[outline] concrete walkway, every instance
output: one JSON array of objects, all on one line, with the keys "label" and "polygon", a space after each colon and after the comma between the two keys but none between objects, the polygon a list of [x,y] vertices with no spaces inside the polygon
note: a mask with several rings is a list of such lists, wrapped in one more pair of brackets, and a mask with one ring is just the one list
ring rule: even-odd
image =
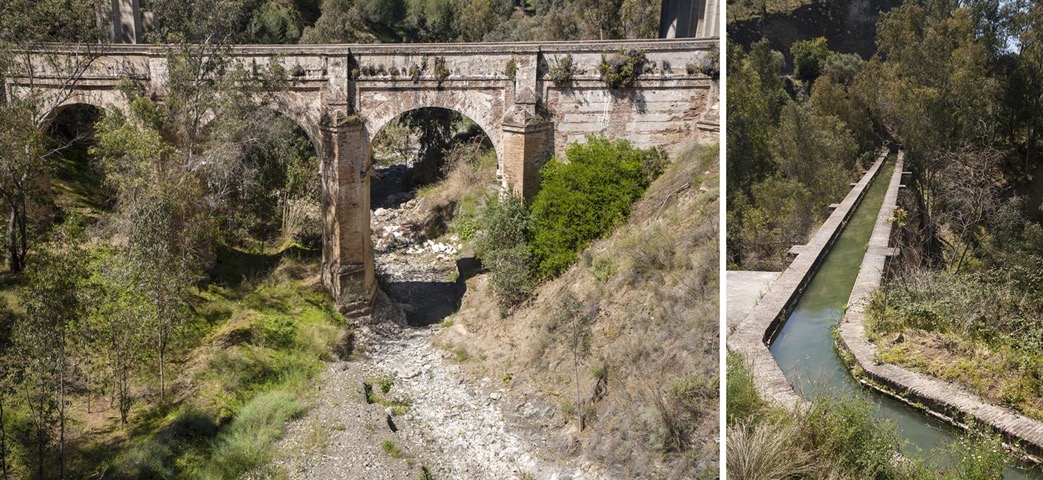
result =
[{"label": "concrete walkway", "polygon": [[908,370],[894,364],[882,364],[877,361],[877,348],[865,335],[866,308],[874,291],[881,285],[887,259],[895,251],[890,245],[892,225],[889,221],[897,204],[905,156],[900,152],[863,261],[848,302],[848,308],[839,325],[839,346],[851,352],[856,367],[854,372],[863,382],[878,390],[961,428],[971,419],[990,426],[1005,437],[1006,441],[1019,445],[1029,459],[1037,463],[1043,454],[1043,423],[1026,417],[1006,408],[987,403],[977,396],[954,384]]},{"label": "concrete walkway", "polygon": [[726,315],[729,333],[749,314],[768,291],[779,276],[781,272],[769,271],[727,271],[727,310]]},{"label": "concrete walkway", "polygon": [[767,344],[775,332],[781,325],[834,243],[859,204],[887,157],[888,151],[885,147],[869,170],[855,185],[841,203],[837,204],[832,213],[807,244],[794,250],[797,255],[786,270],[782,272],[761,299],[728,337],[728,348],[744,356],[749,365],[759,394],[767,400],[791,408],[805,404],[805,400],[796,393],[771,355]]}]

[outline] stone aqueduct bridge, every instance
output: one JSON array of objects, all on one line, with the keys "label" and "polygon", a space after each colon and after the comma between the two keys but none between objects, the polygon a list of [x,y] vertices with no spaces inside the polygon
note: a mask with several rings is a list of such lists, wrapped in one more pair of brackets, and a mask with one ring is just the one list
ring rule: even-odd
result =
[{"label": "stone aqueduct bridge", "polygon": [[[321,162],[323,229],[322,281],[342,308],[353,310],[369,305],[376,291],[370,228],[370,142],[383,126],[401,113],[424,107],[439,107],[457,111],[475,121],[489,137],[499,158],[498,179],[529,197],[538,189],[538,169],[551,155],[589,134],[603,133],[610,138],[626,138],[640,147],[661,146],[670,151],[696,136],[711,142],[716,137],[718,104],[715,81],[699,71],[717,49],[717,39],[546,43],[242,46],[231,49],[232,58],[246,65],[263,67],[277,58],[290,74],[290,85],[257,101],[295,120],[311,138]],[[34,92],[51,100],[52,116],[69,104],[87,104],[102,108],[126,109],[126,100],[115,88],[125,77],[138,81],[147,93],[162,101],[168,78],[167,62],[171,46],[110,45],[92,53],[89,66],[71,82],[53,66],[85,56],[79,47],[54,45],[32,53],[33,76],[6,78],[6,93],[16,97]],[[647,55],[647,66],[632,89],[613,91],[601,80],[598,68],[604,56],[623,50],[641,50]],[[572,57],[575,72],[569,85],[557,85],[547,73],[568,55]],[[440,79],[434,67],[436,62],[445,66]],[[419,77],[412,73],[427,65]]]}]

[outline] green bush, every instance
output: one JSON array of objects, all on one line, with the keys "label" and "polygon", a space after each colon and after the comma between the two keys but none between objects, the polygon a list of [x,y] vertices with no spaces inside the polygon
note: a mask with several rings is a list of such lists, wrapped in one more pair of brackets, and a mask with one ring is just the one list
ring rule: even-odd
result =
[{"label": "green bush", "polygon": [[499,252],[510,249],[517,245],[526,243],[530,234],[531,221],[530,216],[523,202],[510,191],[507,195],[491,197],[482,211],[480,220],[481,230],[476,239],[474,247],[476,255],[484,261],[489,260],[495,261],[495,257]]},{"label": "green bush", "polygon": [[501,309],[501,314],[505,315],[509,309],[522,303],[530,296],[535,288],[535,277],[532,266],[533,257],[527,244],[519,244],[512,248],[501,251],[495,258],[491,266],[492,268],[491,286],[498,299]]},{"label": "green bush", "polygon": [[796,42],[792,45],[790,50],[793,56],[794,70],[794,77],[807,81],[812,81],[818,77],[822,72],[825,65],[833,54],[828,48],[826,39],[823,37],[818,37],[813,39],[800,41]]},{"label": "green bush", "polygon": [[625,140],[611,141],[602,137],[588,137],[587,142],[572,144],[566,151],[566,160],[554,158],[541,169],[543,179],[540,191],[534,199],[531,210],[533,231],[532,251],[539,266],[539,273],[546,277],[556,276],[566,269],[576,259],[576,253],[626,219],[632,205],[644,192],[652,180],[662,172],[666,159],[661,151],[637,149]]},{"label": "green bush", "polygon": [[523,201],[517,196],[510,192],[504,196],[490,198],[482,212],[480,219],[481,229],[475,240],[475,253],[491,271],[491,287],[496,295],[503,315],[526,299],[535,287],[533,268],[534,263],[528,242],[530,235],[531,219]]}]

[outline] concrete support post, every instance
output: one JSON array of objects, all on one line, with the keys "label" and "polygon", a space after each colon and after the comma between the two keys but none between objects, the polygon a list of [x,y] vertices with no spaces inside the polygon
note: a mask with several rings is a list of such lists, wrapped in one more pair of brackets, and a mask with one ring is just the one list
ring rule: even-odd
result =
[{"label": "concrete support post", "polygon": [[527,200],[532,199],[538,191],[540,182],[539,169],[549,159],[551,150],[552,129],[550,123],[538,118],[530,118],[526,121],[515,124],[505,122],[503,126],[502,143],[502,172],[505,185]]},{"label": "concrete support post", "polygon": [[321,279],[342,312],[352,314],[366,314],[376,295],[376,285],[371,241],[368,150],[364,125],[360,122],[345,122],[335,121],[333,126],[322,128],[321,199],[323,222],[323,243]]}]

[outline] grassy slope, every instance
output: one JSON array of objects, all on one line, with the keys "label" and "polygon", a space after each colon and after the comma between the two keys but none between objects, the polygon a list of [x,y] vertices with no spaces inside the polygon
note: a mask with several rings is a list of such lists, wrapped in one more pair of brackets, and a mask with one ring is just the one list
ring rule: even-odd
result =
[{"label": "grassy slope", "polygon": [[760,16],[773,14],[790,12],[802,6],[812,4],[823,0],[728,0],[727,10],[728,22],[733,22],[745,20]]},{"label": "grassy slope", "polygon": [[[277,262],[277,268],[237,285],[212,284],[199,294],[195,331],[203,334],[197,347],[190,350],[179,370],[177,403],[166,409],[140,408],[130,432],[115,431],[104,442],[122,443],[123,450],[111,463],[117,472],[126,477],[136,477],[147,472],[169,472],[180,478],[231,478],[267,465],[275,441],[282,435],[286,421],[303,412],[312,389],[311,383],[347,332],[342,316],[335,312],[315,274],[316,260],[298,260],[288,255]],[[249,270],[240,263],[226,263],[228,273]],[[241,255],[237,258],[258,260],[259,256]],[[279,255],[262,258],[271,264]]]},{"label": "grassy slope", "polygon": [[[475,373],[503,380],[510,390],[525,395],[532,393],[557,407],[553,423],[567,430],[581,411],[588,418],[586,430],[574,435],[580,448],[591,457],[604,459],[624,476],[651,471],[677,479],[716,474],[718,399],[718,161],[716,148],[693,148],[680,155],[637,203],[628,222],[581,254],[581,260],[559,278],[543,285],[534,300],[506,318],[500,317],[485,274],[471,279],[460,311],[446,322],[453,327],[442,331],[438,339]],[[580,366],[580,403],[576,403],[572,354],[559,337],[549,334],[549,320],[567,290],[598,312],[593,324],[591,348]],[[597,386],[599,376],[606,379],[604,390]]]},{"label": "grassy slope", "polygon": [[[878,293],[870,311],[870,320],[866,325],[868,337],[877,343],[879,350],[878,357],[881,362],[896,364],[940,379],[955,382],[989,402],[1006,406],[1037,420],[1043,420],[1043,352],[1020,345],[1007,335],[981,336],[960,323],[967,315],[949,314],[945,317],[938,316],[931,309],[944,302],[931,298],[922,299],[918,302],[907,299],[892,300],[888,307],[888,320],[883,323],[883,295]],[[917,324],[907,318],[923,315]],[[965,307],[961,312],[974,312],[974,307]],[[943,299],[959,293],[942,294]]]},{"label": "grassy slope", "polygon": [[[94,372],[93,396],[77,390],[69,397],[68,471],[71,478],[234,478],[249,472],[268,478],[282,472],[266,471],[274,443],[282,435],[286,422],[304,411],[314,390],[311,382],[333,355],[349,355],[351,335],[344,318],[335,311],[318,278],[318,253],[290,245],[274,251],[250,252],[218,245],[216,263],[192,300],[193,315],[172,347],[167,373],[172,402],[158,407],[158,384],[151,360],[138,367],[132,383],[133,406],[126,427],[119,424],[118,408],[111,399],[105,371]],[[109,207],[103,180],[92,165],[85,146],[73,145],[54,158],[54,170],[44,190],[61,213],[82,216],[92,223],[103,220]],[[9,435],[13,478],[28,477],[26,451],[17,444],[29,421],[24,405],[8,402],[4,411]],[[18,314],[23,314],[18,296],[21,279],[3,272],[0,276],[0,299]]]}]

